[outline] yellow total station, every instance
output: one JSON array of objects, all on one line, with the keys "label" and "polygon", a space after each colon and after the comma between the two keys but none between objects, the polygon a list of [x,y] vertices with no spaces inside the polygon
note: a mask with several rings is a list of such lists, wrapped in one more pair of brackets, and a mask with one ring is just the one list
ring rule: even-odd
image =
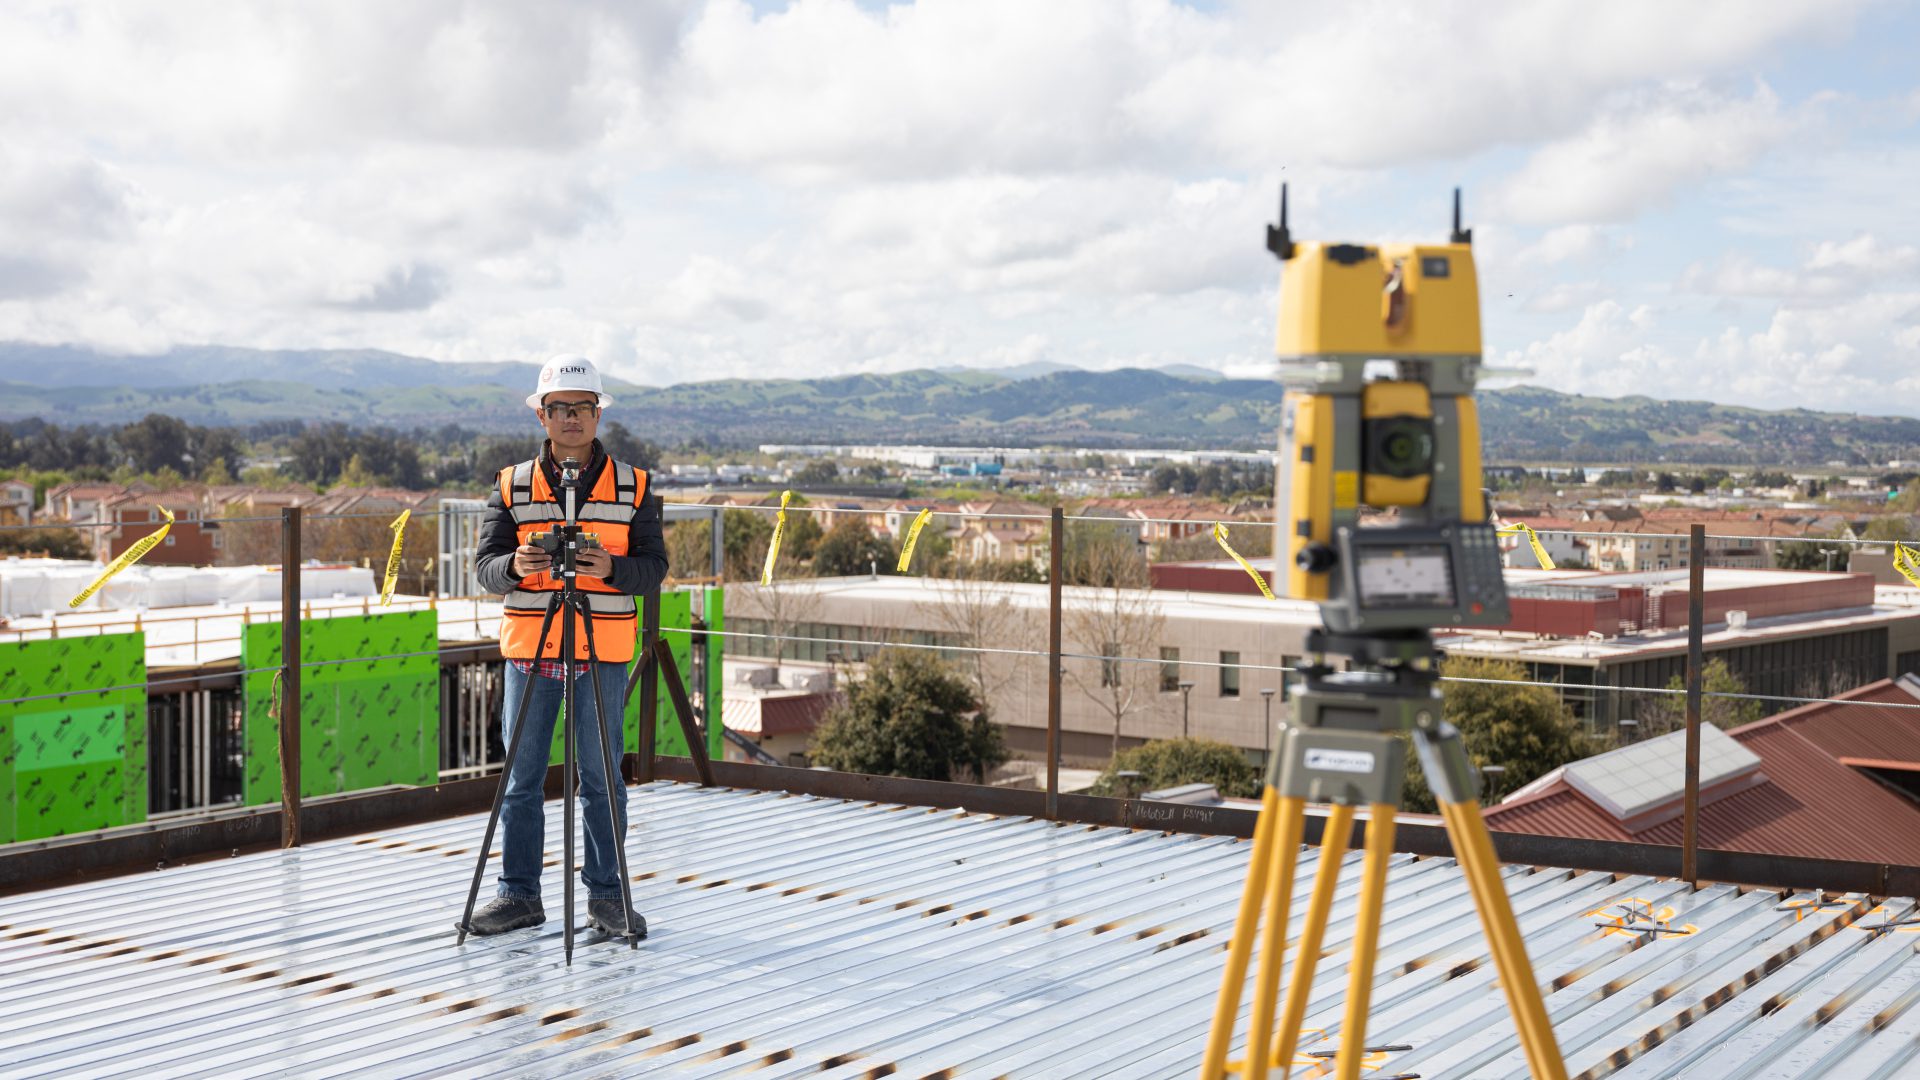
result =
[{"label": "yellow total station", "polygon": [[1335,600],[1339,581],[1327,557],[1337,528],[1357,525],[1362,507],[1397,510],[1400,523],[1485,521],[1478,416],[1471,396],[1481,360],[1479,303],[1470,232],[1460,228],[1457,191],[1452,241],[1442,244],[1360,244],[1293,241],[1288,231],[1283,187],[1280,225],[1269,229],[1269,246],[1283,261],[1276,349],[1287,390],[1283,405],[1290,461],[1283,527],[1288,539],[1289,593],[1298,599]]}]

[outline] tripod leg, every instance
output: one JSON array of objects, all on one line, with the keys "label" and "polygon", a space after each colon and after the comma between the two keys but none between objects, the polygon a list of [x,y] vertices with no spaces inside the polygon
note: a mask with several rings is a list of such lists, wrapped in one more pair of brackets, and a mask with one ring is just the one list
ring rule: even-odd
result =
[{"label": "tripod leg", "polygon": [[1505,994],[1535,1080],[1566,1080],[1565,1066],[1499,872],[1499,863],[1476,801],[1470,800],[1440,804],[1459,861],[1465,871]]},{"label": "tripod leg", "polygon": [[1384,802],[1369,805],[1370,820],[1367,827],[1361,888],[1352,958],[1349,968],[1346,1006],[1340,1032],[1340,1043],[1335,1064],[1335,1076],[1340,1080],[1358,1080],[1365,1052],[1365,1037],[1389,859],[1392,852],[1395,829],[1395,807]]},{"label": "tripod leg", "polygon": [[577,766],[575,665],[574,661],[576,609],[569,603],[562,632],[564,753],[563,776],[563,818],[565,833],[563,864],[565,915],[564,948],[566,963],[570,966],[574,945],[575,810],[574,805]]},{"label": "tripod leg", "polygon": [[1273,1025],[1286,940],[1290,902],[1304,829],[1304,799],[1284,796],[1279,799],[1280,815],[1270,877],[1274,881],[1267,891],[1265,912],[1262,923],[1252,1012],[1248,1029],[1246,1075],[1250,1080],[1265,1080],[1271,1061],[1262,1051],[1271,1044],[1274,1033]]},{"label": "tripod leg", "polygon": [[1354,813],[1353,806],[1336,804],[1331,808],[1324,828],[1318,867],[1299,946],[1299,954],[1290,982],[1272,1059],[1288,1076],[1306,1012],[1343,859],[1348,845]]},{"label": "tripod leg", "polygon": [[1267,785],[1263,793],[1261,813],[1257,821],[1247,876],[1237,913],[1234,931],[1203,1061],[1201,1080],[1221,1080],[1224,1076],[1239,1004],[1239,996],[1245,979],[1261,905],[1275,849],[1279,796],[1275,787]]},{"label": "tripod leg", "polygon": [[[624,802],[626,796],[624,774],[618,763],[615,747],[624,741],[614,739],[614,728],[609,727],[606,697],[599,681],[600,663],[597,656],[592,620],[584,622],[589,669],[593,673],[596,716],[599,726],[603,785],[606,792],[606,807],[620,886],[624,935],[631,948],[637,948],[638,939],[631,924],[631,883],[625,851],[626,836],[622,818],[615,800],[615,787],[620,787],[619,799]],[[623,722],[623,710],[616,714],[616,722]]]},{"label": "tripod leg", "polygon": [[[507,788],[521,743],[529,704],[532,696],[532,686],[530,682],[520,701],[511,736],[508,741],[507,753],[478,857],[463,915],[458,925],[459,935],[456,944],[463,944],[470,925],[484,871],[501,813]],[[557,605],[550,600],[537,640],[545,641],[555,616]]]}]

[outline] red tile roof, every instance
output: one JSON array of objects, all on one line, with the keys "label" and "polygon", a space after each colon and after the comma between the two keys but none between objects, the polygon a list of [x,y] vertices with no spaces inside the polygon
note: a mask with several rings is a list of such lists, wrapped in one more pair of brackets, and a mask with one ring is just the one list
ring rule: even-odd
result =
[{"label": "red tile roof", "polygon": [[[1699,836],[1702,847],[1760,853],[1920,866],[1920,806],[1839,761],[1799,729],[1802,725],[1787,722],[1791,712],[1747,725],[1728,733],[1762,759],[1761,772],[1769,781],[1701,806]],[[1684,824],[1677,817],[1634,833],[1560,778],[1532,794],[1487,809],[1485,823],[1492,830],[1679,846]]]}]

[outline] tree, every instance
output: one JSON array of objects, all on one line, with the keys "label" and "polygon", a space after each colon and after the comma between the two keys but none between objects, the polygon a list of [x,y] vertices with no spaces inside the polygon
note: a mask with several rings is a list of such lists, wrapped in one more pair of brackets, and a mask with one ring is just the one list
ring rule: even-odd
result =
[{"label": "tree", "polygon": [[606,453],[613,458],[641,469],[651,471],[658,468],[661,452],[656,444],[638,437],[618,421],[608,421],[599,430],[599,438]]},{"label": "tree", "polygon": [[1873,518],[1862,531],[1861,538],[1868,540],[1898,541],[1909,542],[1915,539],[1914,519],[1904,512]]},{"label": "tree", "polygon": [[1794,570],[1845,570],[1848,564],[1849,554],[1845,545],[1835,544],[1806,540],[1796,540],[1781,544],[1776,550],[1774,557],[1775,568]]},{"label": "tree", "polygon": [[[1709,696],[1716,694],[1743,694],[1747,692],[1746,684],[1732,672],[1724,659],[1716,657],[1707,661],[1701,670],[1702,684],[1701,721],[1724,730],[1729,730],[1760,719],[1765,710],[1762,702],[1745,698]],[[1635,711],[1640,724],[1640,737],[1647,738],[1683,729],[1686,721],[1686,698],[1682,692],[1644,696]],[[1685,691],[1684,676],[1676,676],[1669,680],[1666,689],[1670,691]],[[1823,696],[1817,693],[1807,696]]]},{"label": "tree", "polygon": [[1138,539],[1138,523],[1130,519],[1115,518],[1110,521],[1079,521],[1071,523],[1063,540],[1063,581],[1069,585],[1108,585],[1118,577],[1128,582],[1144,582],[1147,576],[1146,564]]},{"label": "tree", "polygon": [[746,510],[729,508],[723,512],[722,533],[725,574],[728,580],[757,582],[760,578],[774,523],[770,515]]},{"label": "tree", "polygon": [[967,681],[937,657],[924,651],[886,648],[869,660],[865,676],[848,684],[845,702],[831,709],[813,738],[809,750],[812,763],[840,771],[949,781],[968,775],[978,781],[1008,758],[1001,730],[990,722],[982,704]]},{"label": "tree", "polygon": [[[1220,559],[1225,557],[1211,531],[1211,529],[1188,537],[1160,541],[1153,545],[1150,561],[1155,563]],[[1271,555],[1274,530],[1270,522],[1243,522],[1230,529],[1230,542],[1238,553],[1249,558]]]},{"label": "tree", "polygon": [[669,558],[669,574],[676,579],[683,580],[708,576],[711,572],[711,534],[712,526],[710,521],[681,521],[670,524],[664,531]]},{"label": "tree", "polygon": [[767,632],[773,636],[775,667],[791,646],[784,640],[803,624],[818,621],[821,608],[820,599],[811,587],[795,581],[801,570],[800,564],[788,553],[784,545],[776,560],[775,571],[767,585],[759,584],[762,567],[757,565],[748,579],[752,584],[728,591],[729,615],[763,620],[767,625]]},{"label": "tree", "polygon": [[869,573],[872,568],[887,574],[893,573],[898,557],[890,542],[874,534],[871,528],[858,519],[850,519],[837,524],[820,539],[813,552],[812,573],[819,577],[851,576]]},{"label": "tree", "polygon": [[114,439],[126,453],[127,462],[139,473],[155,473],[164,468],[172,468],[188,474],[195,471],[191,456],[192,431],[186,423],[174,417],[148,413],[142,420],[122,427]]},{"label": "tree", "polygon": [[[817,515],[801,508],[810,505],[805,497],[796,494],[790,499],[786,525],[782,538],[782,551],[791,553],[796,560],[804,562],[812,559],[823,532]],[[775,519],[762,513],[770,522]]]},{"label": "tree", "polygon": [[1063,633],[1075,643],[1075,651],[1097,655],[1101,660],[1077,660],[1067,665],[1066,676],[1111,718],[1112,752],[1117,754],[1126,718],[1157,703],[1158,664],[1141,662],[1159,643],[1165,618],[1151,591],[1145,563],[1130,550],[1111,544],[1090,546],[1083,570],[1097,585],[1064,604]]},{"label": "tree", "polygon": [[[1502,686],[1499,682],[1525,683],[1526,671],[1516,662],[1455,656],[1442,662],[1442,677],[1490,681],[1443,682],[1442,718],[1460,730],[1469,761],[1477,768],[1502,767],[1497,789],[1483,793],[1483,800],[1492,801],[1555,768],[1587,756],[1594,748],[1567,707],[1550,688],[1528,685]],[[1404,796],[1405,810],[1432,814],[1438,808],[1416,756],[1409,747]]]},{"label": "tree", "polygon": [[88,560],[93,558],[93,552],[79,530],[67,528],[0,529],[0,555],[45,555],[52,558],[63,559]]},{"label": "tree", "polygon": [[[425,483],[425,473],[415,441],[388,430],[357,432],[338,422],[308,427],[292,440],[286,469],[291,476],[322,486],[334,484],[356,458],[360,460],[353,479],[416,489]],[[513,462],[501,461],[495,468]]]},{"label": "tree", "polygon": [[825,485],[834,483],[839,477],[839,469],[836,463],[823,459],[810,462],[792,475],[792,483],[796,485]]},{"label": "tree", "polygon": [[[1134,797],[1140,793],[1197,783],[1210,783],[1222,796],[1257,797],[1261,794],[1262,777],[1240,750],[1222,742],[1201,738],[1180,738],[1153,741],[1117,754],[1089,790],[1092,795],[1115,797]],[[1140,773],[1137,790],[1127,790],[1117,773],[1127,771]]]},{"label": "tree", "polygon": [[[982,577],[949,577],[930,581],[934,599],[917,605],[922,614],[941,631],[951,635],[966,647],[1022,650],[1039,648],[1042,622],[1036,613],[1013,602],[1012,592],[1001,585],[1002,579]],[[952,662],[967,674],[980,701],[990,705],[999,700],[1001,691],[1019,675],[1019,658],[1003,653],[971,652],[957,654]]]}]

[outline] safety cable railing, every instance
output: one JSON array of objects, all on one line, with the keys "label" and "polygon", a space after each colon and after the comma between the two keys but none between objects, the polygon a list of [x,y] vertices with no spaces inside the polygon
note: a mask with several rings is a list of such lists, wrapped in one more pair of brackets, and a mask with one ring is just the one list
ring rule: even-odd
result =
[{"label": "safety cable railing", "polygon": [[[1052,654],[1045,650],[919,642],[882,638],[849,638],[660,626],[656,631],[662,635],[858,646],[876,649],[899,649],[961,654],[1010,656],[1043,659]],[[1295,674],[1305,671],[1304,666],[1154,657],[1062,651],[1060,659],[1105,663]],[[1686,689],[1521,679],[1502,679],[1440,674],[1439,682],[1654,696],[1686,696]],[[1813,704],[1846,705],[1902,710],[1920,710],[1920,702],[1909,703],[1712,690],[1702,690],[1703,698],[1788,703],[1796,706]],[[165,676],[141,682],[39,694],[0,697],[0,706],[149,688],[202,683],[204,675]],[[303,661],[298,666],[304,669],[395,659],[445,656],[448,649],[440,649]],[[224,678],[284,670],[282,664],[258,667],[221,668],[217,674]]]},{"label": "safety cable railing", "polygon": [[[754,503],[719,506],[708,504],[671,504],[697,508],[718,523],[724,512],[735,511],[766,515],[797,514],[829,515],[865,521],[877,534],[889,523],[897,523],[896,537],[903,533],[908,522],[920,517],[943,522],[948,528],[998,520],[1048,523],[1044,532],[1053,549],[1044,560],[1036,554],[1027,561],[1057,566],[1066,527],[1070,522],[1124,535],[1151,525],[1169,526],[1158,540],[1203,539],[1206,528],[1216,520],[1251,531],[1271,527],[1268,521],[1229,518],[1221,507],[1218,520],[1205,510],[1175,518],[1118,509],[1101,512],[1068,514],[1060,507],[1043,514],[950,505],[949,500],[893,499],[885,505],[767,504]],[[724,639],[773,642],[778,652],[791,642],[856,649],[905,648],[960,654],[985,654],[1119,665],[1157,665],[1162,669],[1230,669],[1286,675],[1301,671],[1301,665],[1216,661],[1185,657],[1123,655],[1054,649],[1050,650],[896,640],[886,637],[858,637],[704,629],[693,631],[669,627],[659,629],[662,634],[698,633]],[[1800,694],[1759,693],[1698,687],[1699,638],[1704,628],[1698,620],[1670,621],[1643,630],[1633,626],[1632,632],[1688,633],[1690,641],[1694,687],[1620,685],[1539,679],[1488,679],[1442,674],[1441,681],[1550,689],[1564,695],[1642,695],[1652,698],[1685,698],[1689,704],[1689,714],[1697,714],[1701,702],[1717,700],[1803,705],[1856,705],[1895,710],[1920,708],[1920,704],[1863,700],[1812,693]],[[1703,569],[1724,552],[1701,546],[1707,541],[1733,542],[1743,545],[1735,558],[1742,560],[1739,569],[1755,569],[1749,562],[1755,552],[1768,556],[1778,545],[1805,544],[1843,548],[1874,547],[1901,550],[1900,540],[1853,537],[1826,537],[1785,532],[1760,536],[1741,533],[1712,533],[1700,525],[1685,533],[1548,528],[1538,530],[1537,536],[1685,542],[1691,546],[1686,562],[1670,557],[1671,565],[1617,570],[1601,567],[1599,573],[1683,573],[1696,564]],[[283,542],[288,518],[283,516],[182,516],[174,525],[215,526],[279,523]],[[71,523],[63,522],[0,526],[0,531],[85,528],[114,528],[135,531],[154,522],[106,521]],[[225,671],[221,675],[233,676],[389,658],[384,655]],[[37,702],[135,687],[64,691],[0,698],[0,706]],[[309,525],[333,521],[390,519],[395,511],[383,511],[316,514],[305,519]],[[480,510],[433,508],[413,512],[412,519],[417,525],[441,517],[474,519]],[[478,634],[483,623],[497,617],[484,614],[482,599],[447,597],[445,601],[473,600],[472,621]],[[725,584],[725,572],[718,560],[720,545],[715,539],[713,572],[694,580]],[[137,684],[146,690],[194,682],[198,677],[162,678]],[[442,599],[396,596],[395,604],[418,610],[422,604],[434,608]],[[1049,736],[1052,744],[1059,728],[1057,690],[1049,704]],[[1057,624],[1061,616],[1060,589],[1050,586],[1049,618]],[[143,616],[139,618],[152,623],[183,621],[187,617]],[[241,618],[264,617],[270,621],[275,611],[243,612]],[[279,567],[283,576],[298,576],[300,565]],[[9,628],[16,637],[34,634],[38,628]],[[71,628],[83,632],[95,626],[114,625],[89,622]],[[1695,582],[1686,589],[1697,602],[1701,587]],[[1057,745],[1049,750],[1050,764],[1056,764]],[[390,657],[439,655],[423,651]],[[1033,535],[1028,548],[1038,551],[1038,535]],[[364,557],[370,565],[379,552],[369,552]],[[959,564],[953,568],[962,577],[968,568]],[[926,576],[923,569],[907,571],[912,576]],[[1251,574],[1258,573],[1242,559],[1242,566]],[[202,616],[233,618],[232,613]],[[755,538],[763,549],[767,541]],[[1112,586],[1089,586],[1097,590]]]}]

